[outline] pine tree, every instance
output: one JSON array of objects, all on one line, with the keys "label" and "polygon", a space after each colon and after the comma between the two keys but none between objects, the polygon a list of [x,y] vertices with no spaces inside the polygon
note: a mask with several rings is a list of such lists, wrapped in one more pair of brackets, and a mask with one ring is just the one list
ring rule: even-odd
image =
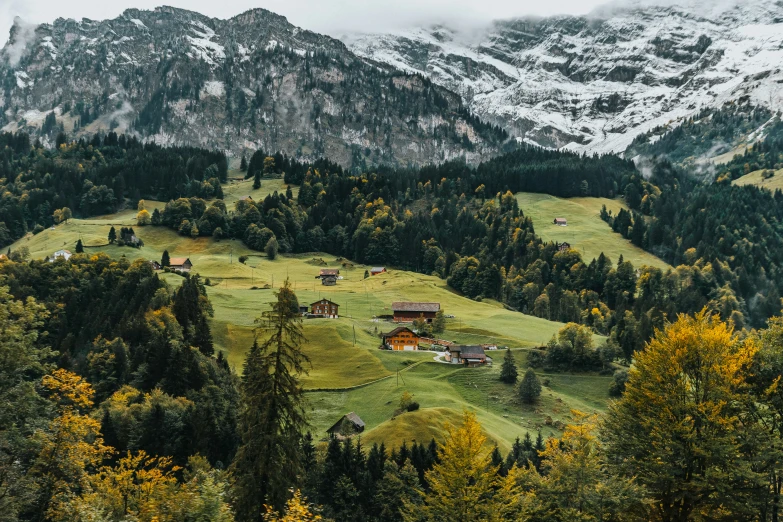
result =
[{"label": "pine tree", "polygon": [[536,402],[541,393],[541,383],[532,368],[528,368],[519,386],[519,395],[523,402],[530,404]]},{"label": "pine tree", "polygon": [[75,253],[83,253],[84,251],[84,249],[83,244],[81,239],[78,239],[75,248]]},{"label": "pine tree", "polygon": [[510,384],[516,384],[518,377],[518,372],[514,357],[510,350],[507,347],[503,363],[501,369],[500,380],[505,383]]},{"label": "pine tree", "polygon": [[243,153],[241,158],[240,167],[240,171],[244,172],[247,171],[248,166],[245,154]]},{"label": "pine tree", "polygon": [[166,267],[170,266],[170,258],[169,254],[167,250],[164,250],[161,259],[161,265],[162,267]]},{"label": "pine tree", "polygon": [[116,231],[114,227],[112,226],[108,234],[108,240],[110,244],[112,244],[116,241],[117,237]]},{"label": "pine tree", "polygon": [[277,240],[275,236],[272,236],[267,242],[264,249],[267,256],[269,260],[273,260],[277,257],[279,249],[279,245]]},{"label": "pine tree", "polygon": [[[304,392],[298,379],[301,374],[306,373],[309,360],[301,348],[305,341],[300,316],[292,310],[291,304],[294,296],[289,279],[275,294],[277,299],[258,321],[257,338],[246,358],[241,385],[243,403],[239,415],[239,428],[242,441],[232,467],[236,513],[238,521],[256,521],[262,517],[265,502],[276,509],[282,509],[301,470],[300,442],[306,430],[306,415]],[[260,344],[258,340],[262,335],[266,337]]]},{"label": "pine tree", "polygon": [[253,189],[259,189],[261,186],[261,173],[258,169],[254,172],[253,179],[254,177],[253,185]]}]

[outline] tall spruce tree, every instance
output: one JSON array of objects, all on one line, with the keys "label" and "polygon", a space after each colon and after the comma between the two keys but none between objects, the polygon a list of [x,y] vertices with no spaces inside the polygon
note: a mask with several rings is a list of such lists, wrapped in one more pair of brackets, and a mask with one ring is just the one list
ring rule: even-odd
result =
[{"label": "tall spruce tree", "polygon": [[507,347],[503,363],[501,369],[500,380],[505,383],[512,384],[516,384],[518,377],[518,372],[514,357],[510,350]]},{"label": "tall spruce tree", "polygon": [[78,239],[75,248],[75,253],[83,253],[84,251],[84,249],[83,244],[81,239]]},{"label": "tall spruce tree", "polygon": [[265,511],[265,503],[279,510],[284,507],[290,491],[301,471],[301,443],[307,428],[304,393],[298,377],[307,371],[309,360],[301,348],[305,340],[300,317],[294,310],[292,303],[295,297],[288,279],[275,295],[277,299],[258,320],[257,337],[245,361],[241,385],[242,405],[239,415],[239,427],[242,441],[231,469],[234,481],[234,504],[238,521],[259,521]]},{"label": "tall spruce tree", "polygon": [[247,171],[248,166],[245,154],[243,153],[240,164],[240,171],[244,172]]},{"label": "tall spruce tree", "polygon": [[169,254],[167,250],[164,250],[161,259],[161,266],[166,267],[170,266],[170,258]]},{"label": "tall spruce tree", "polygon": [[519,386],[519,395],[523,402],[530,404],[536,402],[541,393],[541,383],[532,368],[528,368]]},{"label": "tall spruce tree", "polygon": [[114,227],[112,226],[108,234],[108,240],[110,244],[112,244],[116,241],[117,237],[116,231]]}]

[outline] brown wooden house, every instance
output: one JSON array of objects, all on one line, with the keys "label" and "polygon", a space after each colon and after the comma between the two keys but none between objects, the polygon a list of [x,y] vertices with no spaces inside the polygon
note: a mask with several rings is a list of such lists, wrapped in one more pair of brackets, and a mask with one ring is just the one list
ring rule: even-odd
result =
[{"label": "brown wooden house", "polygon": [[172,270],[190,271],[193,265],[189,259],[184,257],[175,257],[170,259],[169,266]]},{"label": "brown wooden house", "polygon": [[387,272],[386,271],[385,267],[372,267],[370,270],[370,275],[374,276],[383,273]]},{"label": "brown wooden house", "polygon": [[346,414],[331,427],[326,432],[333,438],[346,438],[364,432],[365,424],[359,416],[353,412]]},{"label": "brown wooden house", "polygon": [[315,316],[335,319],[339,317],[338,311],[339,305],[327,299],[322,299],[310,304],[310,313]]},{"label": "brown wooden house", "polygon": [[318,278],[329,277],[338,277],[341,270],[337,269],[331,269],[327,268],[325,269],[321,269]]},{"label": "brown wooden house", "polygon": [[388,349],[402,351],[402,350],[409,351],[418,350],[419,342],[419,336],[407,327],[397,327],[390,332],[382,335],[382,339],[383,347]]},{"label": "brown wooden house", "polygon": [[487,357],[482,347],[478,345],[454,345],[452,346],[447,346],[445,358],[446,361],[454,364],[462,364],[468,367],[474,367],[483,365],[487,363]]},{"label": "brown wooden house", "polygon": [[560,226],[567,226],[567,219],[565,218],[554,218],[553,224]]},{"label": "brown wooden house", "polygon": [[440,309],[440,303],[414,302],[392,302],[393,320],[396,322],[412,322],[416,319],[422,316],[429,323],[431,323]]}]

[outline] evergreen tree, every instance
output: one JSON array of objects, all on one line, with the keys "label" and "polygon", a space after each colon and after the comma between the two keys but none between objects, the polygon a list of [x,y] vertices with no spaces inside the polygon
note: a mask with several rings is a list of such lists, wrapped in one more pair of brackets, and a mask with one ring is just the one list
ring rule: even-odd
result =
[{"label": "evergreen tree", "polygon": [[112,225],[108,234],[108,240],[110,244],[116,243],[115,242],[117,238],[117,234],[115,229]]},{"label": "evergreen tree", "polygon": [[240,167],[240,171],[244,172],[247,171],[248,166],[245,154],[243,153],[241,158]]},{"label": "evergreen tree", "polygon": [[167,250],[164,250],[161,259],[161,263],[160,263],[162,267],[166,267],[170,266],[170,258],[169,254]]},{"label": "evergreen tree", "polygon": [[259,189],[261,186],[261,171],[257,170],[254,172],[253,179],[254,177],[253,185],[253,189]]},{"label": "evergreen tree", "polygon": [[277,257],[279,249],[279,245],[277,241],[276,237],[272,236],[267,242],[265,246],[264,250],[267,255],[268,259],[273,260]]},{"label": "evergreen tree", "polygon": [[83,253],[84,251],[84,249],[83,244],[81,239],[78,239],[75,248],[75,253]]},{"label": "evergreen tree", "polygon": [[519,395],[523,402],[530,404],[536,402],[541,393],[541,383],[532,368],[528,368],[519,386]]},{"label": "evergreen tree", "polygon": [[505,383],[510,384],[516,384],[518,377],[518,372],[514,357],[509,348],[507,348],[503,363],[501,369],[500,380]]},{"label": "evergreen tree", "polygon": [[445,313],[441,308],[437,313],[432,323],[432,333],[441,333],[445,330],[446,324]]},{"label": "evergreen tree", "polygon": [[305,340],[299,315],[293,312],[291,304],[294,296],[289,279],[284,284],[275,295],[277,299],[257,321],[260,325],[256,334],[267,337],[260,343],[256,339],[245,361],[241,385],[243,402],[239,417],[239,427],[242,441],[232,467],[234,479],[234,495],[237,519],[241,521],[258,521],[264,512],[264,503],[281,510],[302,468],[300,445],[306,426],[304,391],[298,379],[306,370],[309,360],[301,348]]}]

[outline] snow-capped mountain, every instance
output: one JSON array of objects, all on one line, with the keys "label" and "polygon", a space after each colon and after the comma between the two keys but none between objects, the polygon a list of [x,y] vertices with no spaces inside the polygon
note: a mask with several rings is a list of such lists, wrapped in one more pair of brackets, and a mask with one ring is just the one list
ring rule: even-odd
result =
[{"label": "snow-capped mountain", "polygon": [[499,21],[482,30],[458,30],[441,25],[387,34],[350,34],[341,38],[357,55],[410,72],[422,73],[431,80],[460,94],[474,113],[488,121],[502,126],[520,140],[549,147],[591,152],[623,152],[636,136],[661,125],[674,124],[706,107],[720,107],[729,102],[762,105],[777,111],[783,106],[783,1],[745,0],[734,2],[683,1],[675,5],[654,5],[638,0],[607,5],[590,15]]},{"label": "snow-capped mountain", "polygon": [[52,143],[60,128],[73,137],[116,128],[155,142],[223,149],[236,161],[241,153],[259,149],[311,159],[325,156],[348,167],[378,164],[412,165],[463,157],[472,162],[497,150],[504,133],[483,124],[464,110],[460,96],[419,76],[408,75],[386,65],[372,64],[350,52],[341,41],[292,26],[284,17],[259,8],[226,20],[211,18],[189,11],[162,6],[152,11],[129,9],[113,20],[57,20],[52,24],[29,26],[16,21],[8,44],[0,52],[0,129],[7,131],[24,130]]}]

